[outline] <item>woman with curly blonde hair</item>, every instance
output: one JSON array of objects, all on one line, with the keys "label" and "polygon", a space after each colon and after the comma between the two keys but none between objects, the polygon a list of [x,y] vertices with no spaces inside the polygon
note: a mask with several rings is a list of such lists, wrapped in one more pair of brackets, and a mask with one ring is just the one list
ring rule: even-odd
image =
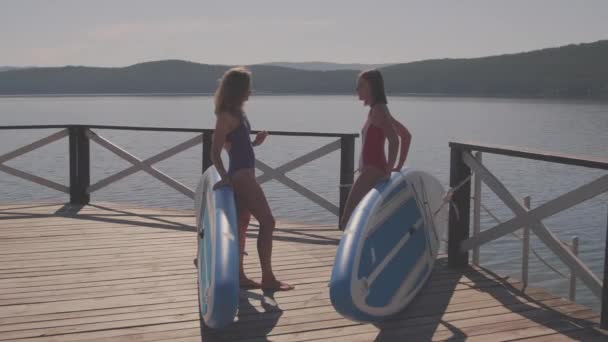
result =
[{"label": "woman with curly blonde hair", "polygon": [[[293,286],[280,281],[274,275],[271,264],[273,231],[275,227],[275,221],[265,195],[255,176],[255,157],[253,147],[262,144],[268,135],[266,131],[258,133],[254,141],[250,141],[250,131],[251,127],[243,108],[251,93],[251,75],[249,71],[241,67],[230,69],[225,73],[215,94],[215,103],[216,125],[213,138],[211,159],[221,177],[221,181],[214,185],[214,189],[223,186],[232,186],[234,191],[238,218],[240,253],[240,285],[244,288],[261,288],[269,290],[292,290]],[[262,278],[260,283],[248,278],[245,274],[243,264],[246,234],[252,214],[259,222],[259,233],[257,241],[257,248],[262,270]],[[221,152],[224,147],[227,151],[229,156],[229,167],[226,171],[221,158]]]}]

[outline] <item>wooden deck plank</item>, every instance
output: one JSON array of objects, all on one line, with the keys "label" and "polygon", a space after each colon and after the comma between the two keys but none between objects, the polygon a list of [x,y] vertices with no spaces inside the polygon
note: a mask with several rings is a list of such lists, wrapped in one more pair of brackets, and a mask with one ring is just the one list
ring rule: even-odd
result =
[{"label": "wooden deck plank", "polygon": [[[157,265],[154,261],[149,260],[140,260],[130,263],[118,263],[113,267],[108,264],[97,265],[96,267],[87,266],[85,267],[73,267],[48,271],[43,268],[39,271],[0,271],[0,279],[12,279],[16,280],[12,284],[16,286],[19,280],[33,281],[40,280],[46,280],[50,277],[54,277],[58,280],[63,280],[70,277],[91,273],[118,274],[128,271],[131,275],[136,275],[140,273],[150,274],[152,270],[159,271],[168,269],[173,270],[177,269],[189,270],[192,266],[184,266],[189,264],[192,265],[192,255],[173,258],[165,258],[162,267]],[[305,273],[310,272],[311,268],[315,272],[324,270],[327,271],[331,268],[333,256],[327,256],[322,259],[316,258],[311,258],[306,261],[298,261],[296,260],[288,261],[281,260],[273,265],[276,271],[282,274],[288,274]],[[257,262],[246,262],[243,267],[248,274],[259,274],[261,271]],[[469,278],[465,275],[459,277],[462,284],[477,281],[496,282],[495,280],[477,277],[473,276]],[[448,275],[434,274],[431,279],[433,284],[439,279],[450,280]],[[31,285],[31,282],[26,283]]]},{"label": "wooden deck plank", "polygon": [[[188,308],[168,309],[162,312],[156,311],[153,312],[149,311],[137,314],[131,314],[115,315],[111,321],[114,326],[128,325],[132,325],[136,323],[135,319],[139,319],[147,317],[170,316],[176,314],[197,314],[197,309],[195,305]],[[325,314],[315,311],[307,315],[288,316],[287,318],[281,317],[283,321],[281,326],[292,326],[299,323],[325,321],[338,319],[342,319],[334,310],[327,310]],[[81,330],[87,331],[87,322],[91,322],[100,323],[95,317],[90,319],[82,318],[78,318],[70,320],[58,320],[50,322],[44,322],[36,328],[48,326],[49,327],[59,327],[64,326],[66,330],[73,332]],[[249,328],[240,322],[235,323],[235,327],[234,331],[242,332],[248,329],[247,336],[255,336],[255,331],[257,331],[262,327],[264,322],[254,321],[255,324],[249,324]],[[27,325],[19,327],[18,325],[7,328],[11,331],[31,327]],[[21,332],[10,336],[27,336],[27,332]],[[477,316],[480,314],[474,311],[468,311],[469,315]],[[56,331],[61,331],[60,328],[55,328]],[[422,323],[420,319],[416,323]],[[327,309],[331,309],[328,305]],[[101,324],[96,327],[101,327]],[[298,309],[293,311],[300,311]],[[127,322],[120,322],[130,320]]]},{"label": "wooden deck plank", "polygon": [[555,342],[574,341],[583,341],[587,342],[606,341],[608,340],[608,334],[604,331],[600,331],[599,329],[588,328],[580,330],[574,332],[570,332],[568,335],[564,335],[559,332],[555,332],[547,335],[537,336],[520,339],[516,341],[537,342],[550,342],[557,341]]},{"label": "wooden deck plank", "polygon": [[[424,324],[429,324],[441,320],[445,321],[450,320],[464,319],[474,317],[484,317],[493,315],[527,311],[542,308],[538,305],[533,303],[519,303],[509,306],[499,306],[480,309],[475,309],[445,313],[439,312],[437,314],[420,316],[416,312],[417,310],[411,308],[406,311],[410,313],[405,313],[399,317],[385,323],[385,326],[393,325],[406,327],[417,326]],[[355,336],[348,336],[349,341],[352,338],[363,341],[368,340],[373,340],[378,331],[377,327],[370,325],[365,325],[349,322],[346,327],[352,327],[351,332],[343,328],[338,330],[332,329],[337,327],[331,326],[330,331],[325,331],[317,332],[313,330],[312,334],[316,334],[316,337],[332,335],[335,336],[346,336],[353,332],[358,334]],[[562,299],[549,299],[551,300],[541,301],[542,304],[549,304],[559,306],[573,305],[567,301]],[[362,334],[357,329],[374,333],[362,339],[356,338]],[[287,340],[295,338],[295,336],[284,336],[283,338]],[[299,336],[302,336],[303,331],[299,331]],[[309,335],[305,339],[314,337]],[[281,317],[282,321],[285,318]]]},{"label": "wooden deck plank", "polygon": [[[271,339],[274,341],[300,341],[332,337],[345,336],[364,333],[371,333],[378,334],[379,330],[377,326],[368,324],[361,324],[340,318],[330,321],[324,321],[307,324],[296,327],[290,327],[291,330],[284,330],[281,325],[271,329],[271,333],[277,331],[278,334]],[[475,314],[480,309],[486,309],[490,308],[501,307],[508,303],[513,304],[521,304],[522,300],[503,300],[503,304],[496,300],[490,299],[486,300],[460,303],[443,306],[437,305],[437,301],[431,300],[432,306],[427,299],[424,302],[418,301],[418,305],[414,302],[399,319],[397,318],[398,326],[406,324],[414,318],[420,317],[439,316],[446,313],[469,311]],[[438,325],[440,320],[435,319],[424,328],[435,329]],[[250,340],[255,341],[261,341],[265,339],[265,336],[258,336]],[[398,329],[393,326],[391,330]],[[389,322],[388,327],[392,326]]]},{"label": "wooden deck plank", "polygon": [[[461,271],[446,269],[444,260],[439,261],[427,285],[407,310],[390,320],[379,325],[362,324],[344,319],[331,306],[327,287],[337,244],[342,233],[332,226],[279,222],[276,233],[273,264],[278,277],[296,285],[296,290],[265,296],[260,290],[242,291],[237,322],[223,331],[201,330],[198,316],[195,271],[192,260],[196,253],[196,236],[193,230],[194,219],[190,211],[142,208],[123,204],[101,203],[80,208],[55,204],[0,206],[0,340],[39,341],[202,341],[219,341],[266,341],[332,340],[367,341],[377,339],[384,341],[409,339],[422,340],[494,339],[563,340],[580,338],[599,339],[605,337],[597,329],[597,313],[537,288],[530,288],[523,293],[517,280],[500,277],[484,269],[470,267]],[[249,242],[245,259],[245,270],[253,279],[261,276],[255,243]],[[247,235],[254,241],[258,232],[254,222]]]},{"label": "wooden deck plank", "polygon": [[[149,257],[158,255],[160,253],[170,253],[179,250],[186,251],[193,256],[196,254],[195,247],[178,245],[179,249],[172,246],[147,246],[135,248],[118,248],[112,247],[103,249],[89,250],[85,249],[81,250],[62,252],[56,252],[21,254],[16,257],[0,258],[0,263],[4,263],[18,261],[27,261],[67,259],[82,259],[86,257],[111,259],[120,258],[126,256],[145,256]],[[335,255],[335,250],[330,250],[326,248],[312,248],[309,250],[299,250],[293,247],[291,250],[285,251],[281,250],[273,251],[274,255],[281,256],[276,260],[282,260],[283,257],[288,257],[299,256],[302,258],[312,258],[319,256]],[[248,255],[254,255],[257,253],[249,249]]]},{"label": "wooden deck plank", "polygon": [[[34,291],[22,291],[8,290],[7,292],[0,294],[0,305],[7,305],[6,300],[14,300],[23,303],[30,301],[39,302],[43,299],[47,301],[54,301],[65,300],[71,298],[91,296],[111,296],[118,292],[123,293],[133,290],[158,290],[166,287],[177,286],[173,289],[179,289],[179,287],[187,284],[193,286],[196,282],[194,277],[189,275],[182,278],[166,280],[160,280],[149,282],[140,282],[110,285],[92,286],[85,286],[78,288],[72,287],[68,289],[45,289]],[[430,279],[424,293],[437,293],[443,291],[452,291],[472,289],[479,289],[492,286],[502,286],[495,282],[487,281],[474,283],[470,280],[460,283],[455,287],[444,284],[447,281],[440,279]],[[315,283],[315,291],[322,287],[326,287],[326,282]],[[282,273],[277,267],[277,273],[283,275],[292,280],[297,279],[287,276],[288,273]],[[495,294],[500,293],[500,290],[496,290]],[[305,285],[302,291],[307,290]],[[252,290],[251,293],[257,293]]]},{"label": "wooden deck plank", "polygon": [[[557,332],[564,336],[568,336],[569,332],[575,332],[581,330],[581,326],[569,320],[563,319],[545,322],[520,323],[519,326],[514,324],[504,329],[507,331],[500,331],[495,333],[487,334],[452,340],[483,341],[506,341],[518,339],[525,337],[541,336],[551,333]],[[598,316],[585,316],[584,319],[588,320]]]},{"label": "wooden deck plank", "polygon": [[[298,310],[302,305],[301,299],[310,299],[310,296],[306,296],[303,298],[299,299],[299,303],[298,301],[296,305],[287,305],[288,301],[281,301],[281,305],[285,311],[285,309],[289,310],[291,308],[295,310]],[[471,298],[471,296],[462,296],[462,298],[460,298],[460,302],[474,300],[472,301],[476,301],[476,298]],[[249,314],[254,313],[254,310],[244,311],[245,314]],[[316,312],[315,314],[312,314],[313,317],[314,315],[314,319],[318,319]],[[258,329],[260,325],[257,325],[252,328],[254,329]],[[20,335],[10,335],[13,337],[18,336],[23,337]],[[329,308],[329,303],[327,302],[325,303],[328,308]],[[195,298],[193,298],[192,302],[195,302]],[[348,322],[349,325],[352,322]],[[196,312],[195,309],[194,312]]]},{"label": "wooden deck plank", "polygon": [[[79,269],[88,267],[93,268],[99,268],[116,265],[136,265],[155,262],[149,258],[157,254],[142,255],[102,257],[98,256],[86,258],[55,260],[47,260],[43,259],[32,262],[15,261],[9,262],[0,262],[0,274],[16,271],[29,272],[64,270]],[[167,263],[175,260],[186,261],[191,261],[194,255],[191,250],[178,250],[176,251],[168,251],[163,254]],[[273,265],[287,265],[302,262],[302,255],[295,255],[289,254],[276,261],[273,261]],[[313,260],[322,261],[334,260],[335,252],[327,253],[315,255]],[[258,262],[246,258],[245,265],[250,265],[254,264],[257,266]]]},{"label": "wooden deck plank", "polygon": [[[188,267],[192,267],[192,256],[189,258],[181,258],[172,261],[168,261],[161,267],[154,263],[150,262],[137,264],[133,264],[110,266],[110,265],[94,267],[83,267],[72,269],[42,270],[30,271],[0,272],[0,282],[5,279],[39,278],[43,277],[62,276],[68,276],[76,274],[80,275],[85,273],[102,272],[135,271],[139,272],[142,271],[171,269],[175,269],[189,264]],[[317,268],[327,268],[331,267],[333,261],[319,261],[315,259],[305,262],[277,265],[276,270],[281,271],[287,274],[289,270]],[[251,269],[252,271],[259,268],[252,266],[248,268],[244,266],[245,270]]]}]

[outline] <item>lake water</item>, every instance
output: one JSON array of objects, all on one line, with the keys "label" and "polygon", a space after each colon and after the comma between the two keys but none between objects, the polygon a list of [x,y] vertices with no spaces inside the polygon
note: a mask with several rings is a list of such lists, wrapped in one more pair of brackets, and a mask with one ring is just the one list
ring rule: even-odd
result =
[{"label": "lake water", "polygon": [[[608,103],[505,99],[403,97],[389,98],[391,112],[411,130],[413,139],[408,165],[431,172],[447,186],[449,171],[449,141],[468,141],[542,149],[558,152],[608,158]],[[93,97],[0,97],[0,125],[67,124],[86,124],[202,128],[213,128],[212,98],[208,97],[158,97],[97,96]],[[270,130],[357,133],[368,111],[352,96],[254,96],[247,105],[247,112],[254,128]],[[534,207],[603,175],[604,171],[484,154],[484,162],[517,197],[531,196]],[[596,274],[602,275],[608,196],[604,194],[543,221],[561,239],[569,241],[574,234],[580,238],[580,257]],[[148,175],[140,172],[92,194],[92,201],[126,202],[155,207],[193,208],[191,200]],[[337,223],[336,217],[275,181],[263,185],[276,218],[310,222]],[[8,162],[7,165],[42,176],[63,184],[68,184],[67,138]],[[335,152],[289,173],[291,178],[334,203],[338,204],[339,152]],[[140,158],[144,159],[189,138],[195,134],[98,130],[97,132]],[[332,141],[325,138],[301,138],[270,136],[264,145],[256,149],[257,157],[275,167]],[[481,248],[481,264],[499,273],[519,277],[521,258],[521,242],[513,237],[506,237]],[[0,173],[1,203],[67,200],[67,195]],[[158,168],[191,188],[195,187],[201,172],[202,147],[198,146],[158,164]],[[126,162],[96,144],[91,143],[91,183],[130,166]],[[567,297],[568,280],[552,272],[531,255],[530,275],[531,285],[546,287]],[[54,132],[53,130],[0,131],[0,155]],[[513,215],[486,187],[482,193],[483,202],[502,220],[510,219]],[[533,235],[532,246],[554,266],[566,273],[567,269]],[[599,302],[579,281],[577,301],[599,310]],[[482,229],[488,229],[496,223],[485,213],[482,217]]]}]

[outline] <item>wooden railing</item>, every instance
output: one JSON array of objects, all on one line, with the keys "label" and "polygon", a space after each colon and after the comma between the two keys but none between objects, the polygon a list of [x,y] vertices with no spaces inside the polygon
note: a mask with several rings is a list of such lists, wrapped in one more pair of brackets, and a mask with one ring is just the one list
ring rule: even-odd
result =
[{"label": "wooden railing", "polygon": [[[194,191],[153,166],[153,165],[200,144],[203,148],[202,159],[202,172],[211,166],[211,144],[213,129],[201,129],[86,125],[39,125],[37,126],[0,126],[0,130],[55,129],[59,131],[36,141],[0,156],[0,171],[70,195],[70,203],[84,205],[89,203],[91,194],[117,181],[140,171],[145,172],[179,192],[190,198],[194,199]],[[346,199],[354,178],[354,159],[356,134],[299,132],[270,131],[269,135],[317,138],[339,138],[332,142],[288,162],[276,169],[256,158],[256,167],[264,173],[256,178],[261,183],[276,180],[311,201],[339,217],[343,210]],[[4,165],[10,160],[61,139],[65,137],[69,137],[69,187],[44,178]],[[340,149],[339,205],[338,206],[288,177],[286,173]],[[101,135],[97,130],[148,131],[182,133],[198,133],[196,136],[144,160],[139,158]],[[131,166],[90,185],[90,141],[103,147],[131,164]],[[258,132],[252,130],[252,135]]]},{"label": "wooden railing", "polygon": [[[450,173],[450,187],[457,188],[454,192],[452,199],[455,205],[450,207],[448,238],[448,264],[455,269],[469,265],[469,250],[473,250],[473,263],[478,263],[479,257],[478,248],[484,244],[524,228],[524,241],[523,257],[527,258],[527,250],[529,250],[529,228],[570,270],[571,276],[580,279],[597,297],[602,299],[602,313],[601,324],[602,328],[608,328],[608,231],[606,245],[604,267],[604,279],[603,283],[577,256],[577,248],[573,248],[561,241],[543,224],[542,220],[608,191],[608,173],[593,181],[530,210],[529,201],[523,203],[515,198],[505,186],[482,164],[482,153],[488,153],[604,170],[608,170],[608,159],[589,158],[531,150],[506,147],[452,142],[450,146],[451,150]],[[483,231],[479,231],[479,219],[481,207],[481,182],[489,187],[507,207],[511,209],[516,216],[510,220],[498,224],[494,227]],[[473,217],[474,223],[473,236],[469,236],[470,228],[471,183],[474,184],[474,199]],[[469,181],[474,173],[473,182]],[[522,274],[528,275],[526,270]],[[523,265],[527,265],[526,259]]]},{"label": "wooden railing", "polygon": [[[564,274],[548,262],[530,246],[530,228],[524,225],[522,236],[512,232],[514,236],[522,241],[521,274],[521,280],[523,288],[527,288],[529,281],[529,260],[530,252],[532,252],[536,258],[556,274],[569,279],[569,291],[568,298],[574,302],[576,298],[576,276],[571,269],[569,275]],[[481,207],[498,224],[503,224],[491,210],[481,203],[481,182],[480,177],[475,176],[474,189],[474,195],[472,198],[474,204],[473,213],[473,236],[477,235],[480,231],[481,223],[480,217],[481,213]],[[578,236],[573,236],[570,242],[559,240],[562,244],[570,249],[574,255],[578,257],[578,252],[579,240]],[[476,266],[480,266],[480,246],[473,248],[472,264]],[[531,197],[527,196],[523,198],[523,204],[527,210],[530,210]],[[477,152],[475,157],[479,157],[481,152]]]}]

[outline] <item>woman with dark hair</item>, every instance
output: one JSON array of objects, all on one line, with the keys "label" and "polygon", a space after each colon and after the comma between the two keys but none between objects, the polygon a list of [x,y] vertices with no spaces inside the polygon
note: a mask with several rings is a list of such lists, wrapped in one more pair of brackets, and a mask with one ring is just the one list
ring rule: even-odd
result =
[{"label": "woman with dark hair", "polygon": [[[405,163],[412,137],[407,128],[395,119],[391,114],[387,106],[387,102],[382,75],[379,70],[369,70],[361,73],[358,78],[356,88],[359,99],[370,108],[367,118],[362,130],[362,145],[359,163],[359,176],[351,188],[340,223],[341,230],[345,228],[355,207],[372,188],[380,181],[388,178],[392,170],[399,171]],[[388,161],[386,156],[384,145],[388,139]],[[400,150],[398,162],[397,160],[398,149]],[[401,141],[399,149],[399,139]]]},{"label": "woman with dark hair", "polygon": [[[225,73],[215,94],[215,112],[217,120],[213,138],[211,158],[213,163],[221,177],[221,181],[214,185],[214,189],[223,186],[232,186],[234,191],[238,218],[240,253],[240,285],[244,288],[261,288],[271,290],[290,290],[294,287],[277,280],[272,270],[271,262],[273,233],[275,226],[275,221],[262,188],[256,181],[255,172],[255,159],[253,147],[262,144],[267,136],[267,132],[259,132],[254,141],[250,141],[250,125],[243,108],[251,93],[251,79],[250,72],[243,68],[232,68]],[[251,215],[259,221],[259,233],[257,241],[257,248],[262,270],[261,284],[250,279],[245,275],[243,264],[246,234]],[[228,151],[229,159],[229,168],[227,172],[221,158],[221,152],[224,147]]]}]

